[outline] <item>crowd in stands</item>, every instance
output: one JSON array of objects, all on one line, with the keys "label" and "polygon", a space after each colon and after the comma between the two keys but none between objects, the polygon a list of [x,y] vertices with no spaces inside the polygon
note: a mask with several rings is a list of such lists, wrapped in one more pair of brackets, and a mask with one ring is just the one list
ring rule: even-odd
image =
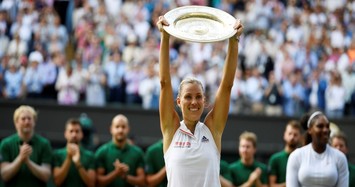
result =
[{"label": "crowd in stands", "polygon": [[[323,111],[331,118],[355,115],[355,38],[353,37],[355,29],[355,0],[317,0],[313,1],[281,0],[178,0],[174,1],[160,0],[70,0],[68,4],[64,21],[54,6],[55,0],[0,0],[0,79],[1,99],[32,99],[43,98],[55,100],[60,104],[73,105],[83,102],[91,106],[103,106],[113,103],[119,103],[125,105],[139,105],[146,109],[157,109],[160,85],[157,73],[160,34],[155,25],[157,17],[176,7],[187,5],[207,5],[221,9],[242,20],[245,26],[245,31],[240,41],[239,64],[232,93],[230,113],[298,116],[305,112],[315,109]],[[226,53],[226,41],[211,43],[190,43],[174,38],[171,44],[170,52],[173,87],[176,95],[180,80],[187,76],[194,76],[204,83],[209,102],[214,103],[208,95],[213,95],[218,85]]]}]

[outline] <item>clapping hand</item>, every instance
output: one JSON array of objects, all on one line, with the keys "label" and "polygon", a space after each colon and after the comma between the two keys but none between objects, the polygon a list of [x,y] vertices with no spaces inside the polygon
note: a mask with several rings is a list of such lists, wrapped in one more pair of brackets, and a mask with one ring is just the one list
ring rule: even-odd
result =
[{"label": "clapping hand", "polygon": [[24,144],[20,146],[20,150],[19,155],[22,161],[26,161],[29,160],[30,155],[31,157],[32,152],[32,148],[29,144],[25,143]]},{"label": "clapping hand", "polygon": [[117,158],[113,164],[115,168],[116,173],[117,171],[117,176],[121,176],[122,178],[126,177],[129,170],[129,166],[127,164],[123,163],[121,163]]}]

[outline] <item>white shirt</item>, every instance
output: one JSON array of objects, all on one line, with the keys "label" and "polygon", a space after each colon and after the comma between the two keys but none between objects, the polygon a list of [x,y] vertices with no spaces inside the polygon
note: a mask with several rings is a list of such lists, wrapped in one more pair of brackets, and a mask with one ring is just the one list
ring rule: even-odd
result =
[{"label": "white shirt", "polygon": [[187,128],[183,121],[180,124],[180,128],[176,131],[172,141],[164,156],[166,167],[168,183],[168,187],[220,187],[219,173],[220,169],[220,155],[211,133],[207,126],[200,122],[196,126],[194,134]]},{"label": "white shirt", "polygon": [[309,144],[301,148],[299,148],[292,152],[288,160],[287,166],[286,179],[286,186],[291,187],[347,187],[349,180],[349,173],[348,169],[347,160],[344,154],[338,150],[328,145],[323,153],[319,154],[313,150],[312,144]]}]

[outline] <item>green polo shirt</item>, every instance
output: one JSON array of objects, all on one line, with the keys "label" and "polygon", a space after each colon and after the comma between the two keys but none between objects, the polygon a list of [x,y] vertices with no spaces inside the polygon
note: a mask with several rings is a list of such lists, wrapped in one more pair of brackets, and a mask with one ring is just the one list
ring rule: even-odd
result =
[{"label": "green polo shirt", "polygon": [[277,177],[277,179],[276,183],[284,183],[286,180],[286,171],[288,158],[290,154],[283,150],[272,155],[270,158],[268,166],[269,175],[273,175]]},{"label": "green polo shirt", "polygon": [[[96,164],[97,164],[96,168],[105,168],[105,174],[112,172],[115,169],[113,164],[117,158],[121,163],[126,163],[129,167],[129,175],[137,176],[136,169],[140,168],[144,169],[144,152],[139,147],[134,145],[126,144],[122,150],[118,146],[111,141],[99,147],[95,154]],[[134,187],[119,177],[107,186],[124,187]]]},{"label": "green polo shirt", "polygon": [[[52,160],[52,153],[50,144],[48,140],[38,135],[35,134],[29,142],[31,146],[33,151],[29,159],[39,165],[46,163],[50,165]],[[13,178],[6,182],[4,182],[4,186],[19,187],[30,186],[34,186],[38,187],[42,186],[46,186],[47,184],[36,177],[32,173],[29,169],[26,164],[22,164],[22,165],[17,174]],[[19,148],[23,142],[19,137],[17,133],[6,138],[1,142],[0,149],[0,154],[2,158],[2,163],[7,162],[11,163],[15,160],[19,153]]]},{"label": "green polo shirt", "polygon": [[[162,140],[159,140],[159,141],[155,143],[148,147],[145,156],[145,170],[146,174],[154,174],[160,171],[160,169],[164,167],[165,165],[163,149],[163,145]],[[167,185],[167,178],[166,178],[156,187],[166,187]]]},{"label": "green polo shirt", "polygon": [[[82,187],[86,186],[84,182],[80,176],[79,172],[76,168],[74,163],[72,162],[68,173],[66,178],[63,182],[61,186],[69,186]],[[95,170],[95,159],[94,154],[90,151],[87,150],[80,146],[80,162],[81,164],[86,170],[90,169]],[[67,156],[67,148],[65,147],[66,148],[59,149],[54,152],[53,159],[53,166],[56,167],[61,167],[65,160]]]},{"label": "green polo shirt", "polygon": [[226,179],[230,181],[232,181],[232,179],[231,172],[229,167],[229,163],[224,160],[220,160],[220,175],[224,177]]},{"label": "green polo shirt", "polygon": [[237,186],[239,186],[246,182],[248,180],[249,176],[255,169],[259,167],[262,171],[262,173],[260,179],[263,184],[267,184],[267,166],[264,164],[260,162],[254,161],[254,162],[251,166],[247,166],[242,163],[241,160],[238,160],[230,165],[230,167],[232,178],[232,183]]},{"label": "green polo shirt", "polygon": [[354,164],[348,163],[349,171],[349,187],[355,187],[355,166]]}]

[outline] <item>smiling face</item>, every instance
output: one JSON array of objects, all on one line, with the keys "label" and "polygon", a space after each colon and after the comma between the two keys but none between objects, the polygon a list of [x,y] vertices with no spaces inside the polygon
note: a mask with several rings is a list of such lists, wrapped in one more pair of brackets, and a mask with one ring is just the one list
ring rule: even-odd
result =
[{"label": "smiling face", "polygon": [[204,104],[205,100],[204,97],[203,90],[200,84],[196,82],[191,82],[193,83],[187,83],[182,85],[181,89],[181,93],[177,99],[177,103],[179,107],[180,107],[185,121],[189,121],[193,122],[195,121],[199,121],[202,114],[204,110]]},{"label": "smiling face", "polygon": [[328,144],[330,136],[330,124],[327,118],[323,115],[320,115],[315,119],[311,121],[314,121],[309,128],[308,131],[312,138],[312,142],[316,145],[323,146],[327,144]]}]

